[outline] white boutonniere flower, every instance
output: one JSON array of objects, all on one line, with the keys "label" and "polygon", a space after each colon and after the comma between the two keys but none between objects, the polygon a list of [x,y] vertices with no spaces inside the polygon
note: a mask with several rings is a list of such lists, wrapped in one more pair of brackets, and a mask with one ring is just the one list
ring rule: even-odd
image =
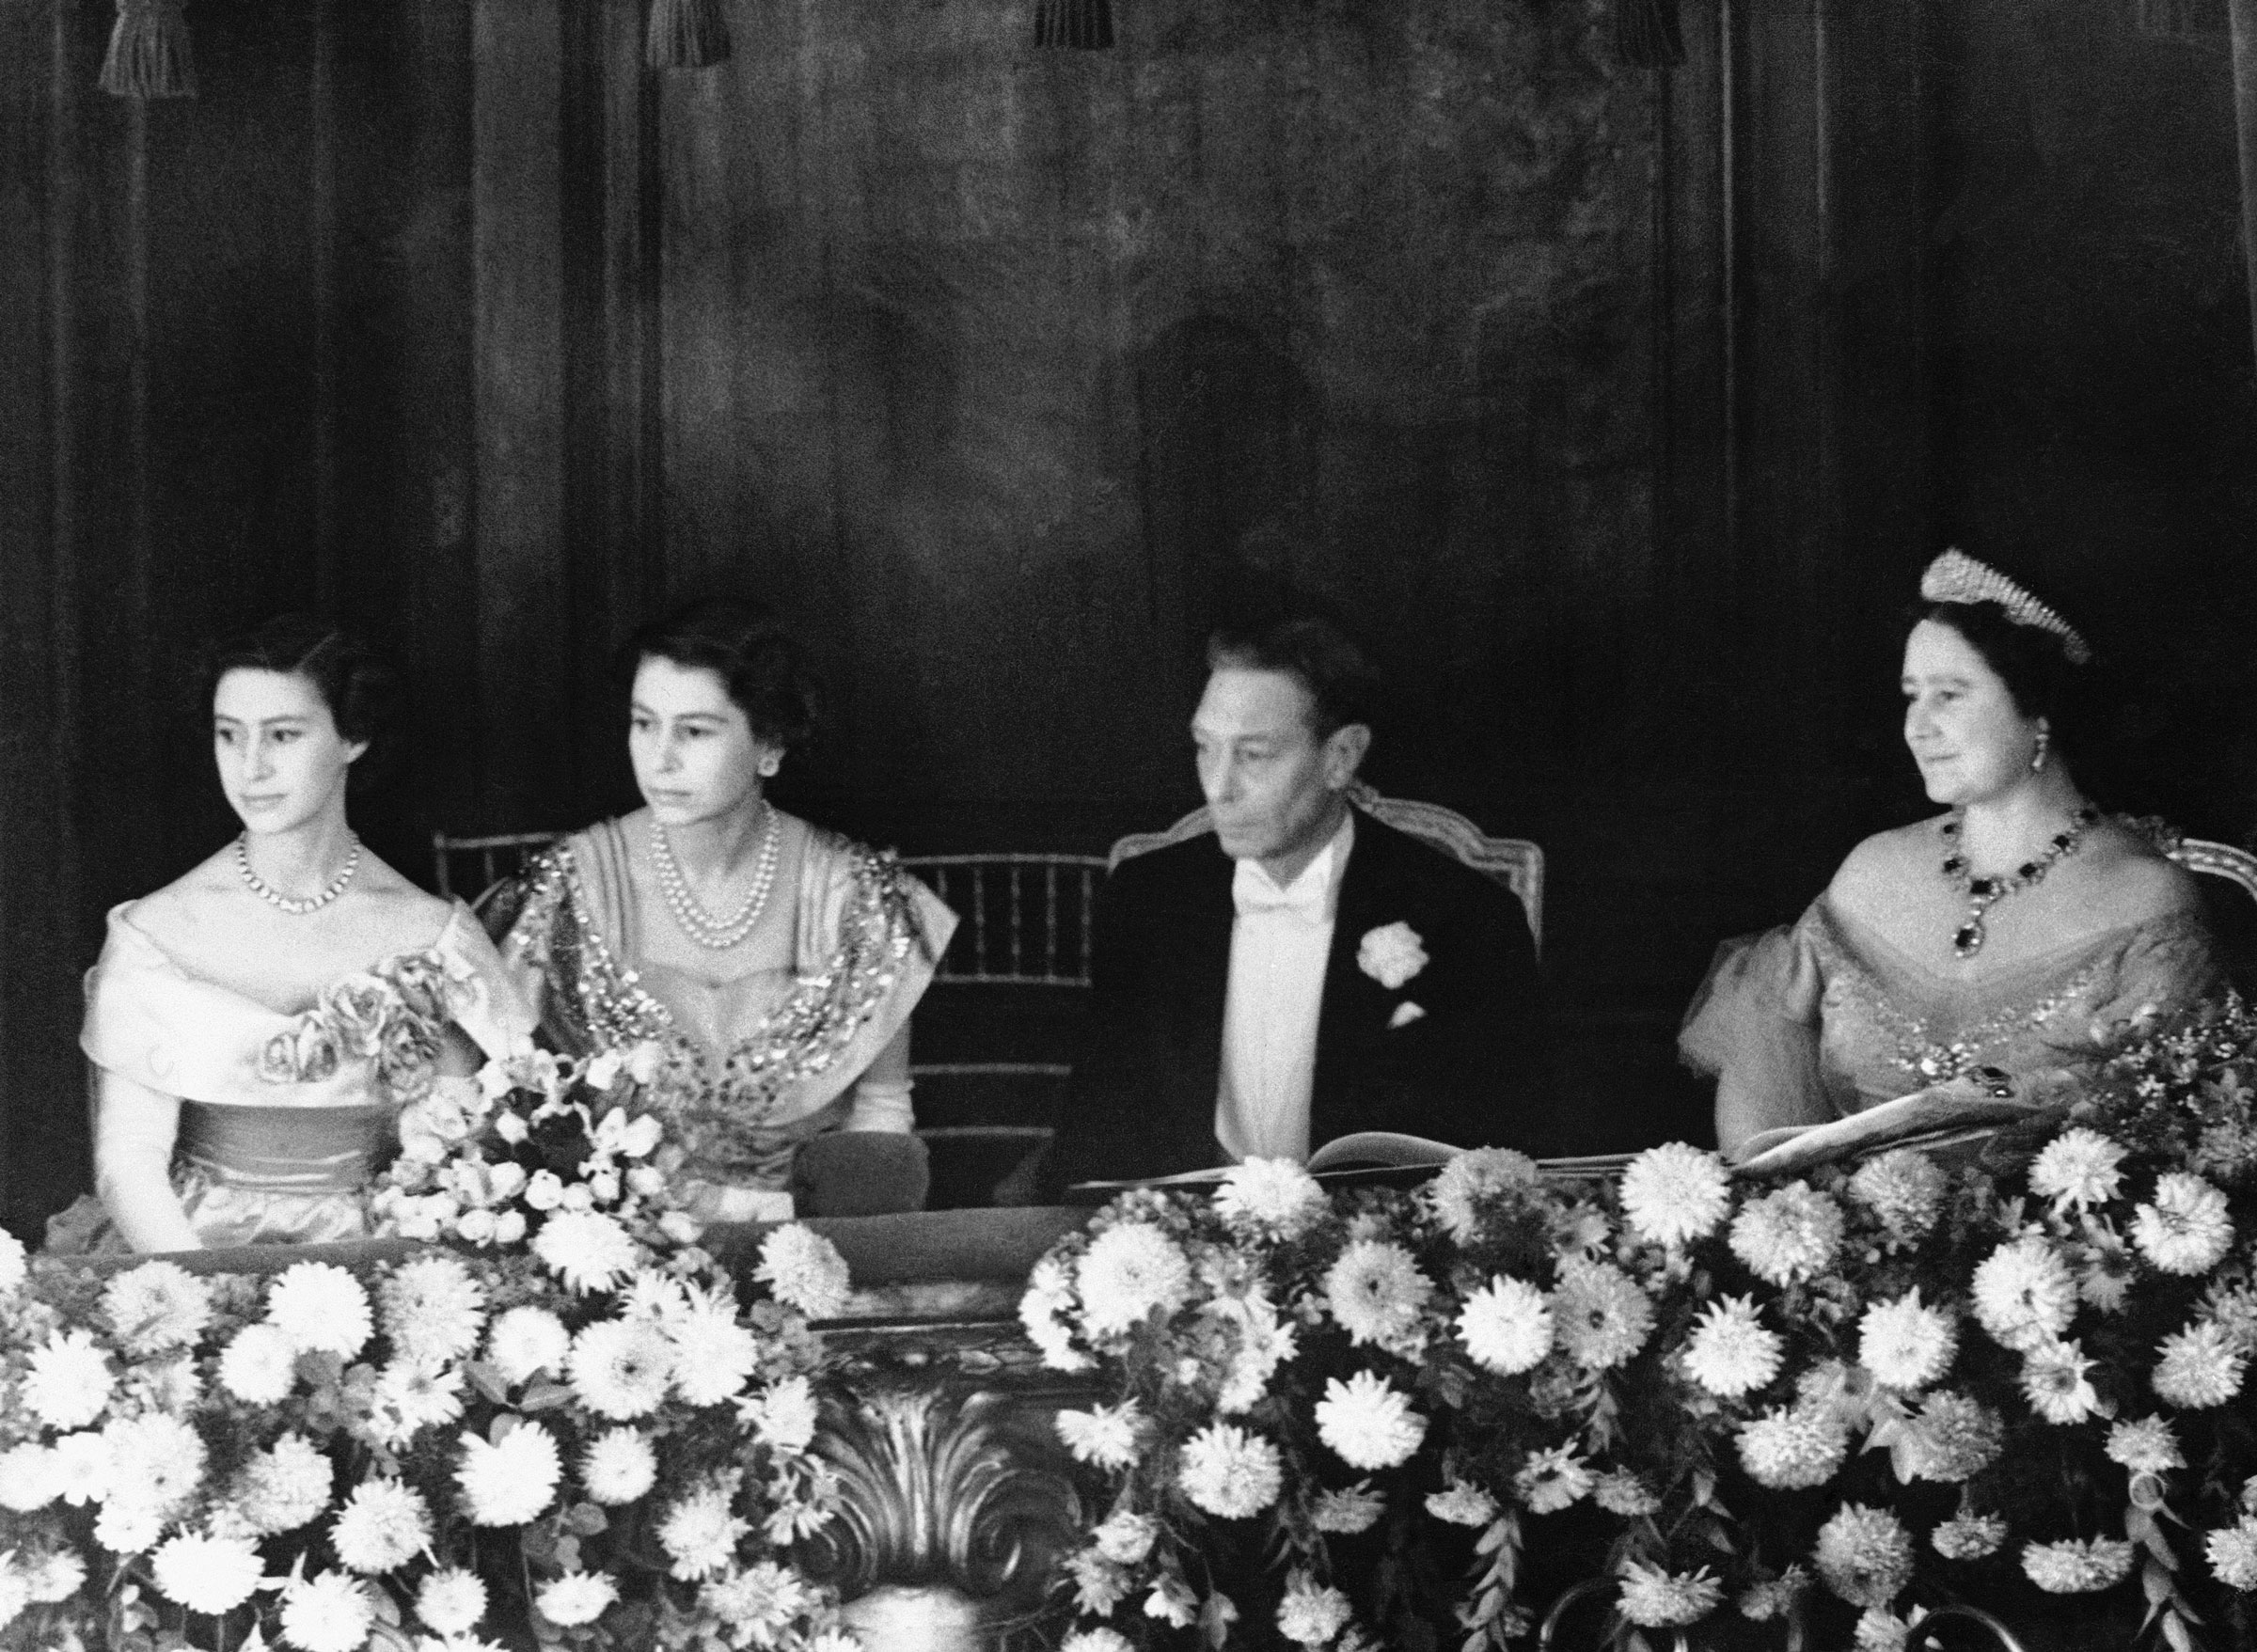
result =
[{"label": "white boutonniere flower", "polygon": [[1388,991],[1397,990],[1423,970],[1429,960],[1418,934],[1407,923],[1398,921],[1369,930],[1360,940],[1357,961],[1359,968]]},{"label": "white boutonniere flower", "polygon": [[1399,1030],[1427,1015],[1422,1006],[1413,1001],[1405,1000],[1397,1007],[1388,1023],[1388,1031]]}]

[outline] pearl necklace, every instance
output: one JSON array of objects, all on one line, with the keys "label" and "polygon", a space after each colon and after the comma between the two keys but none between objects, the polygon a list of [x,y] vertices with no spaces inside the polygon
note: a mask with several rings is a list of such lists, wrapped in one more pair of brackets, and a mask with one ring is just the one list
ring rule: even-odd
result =
[{"label": "pearl necklace", "polygon": [[650,842],[662,896],[681,929],[693,942],[715,952],[734,948],[749,936],[765,910],[775,879],[780,853],[780,838],[774,808],[765,806],[763,839],[755,865],[751,888],[736,911],[724,919],[716,919],[698,902],[674,857],[667,835],[655,816],[650,819]]},{"label": "pearl necklace", "polygon": [[234,842],[234,856],[240,877],[251,890],[274,908],[291,916],[306,916],[335,902],[354,880],[363,849],[356,836],[352,838],[352,847],[341,870],[325,888],[310,898],[291,898],[267,883],[253,870],[247,855],[247,829]]},{"label": "pearl necklace", "polygon": [[1958,958],[1971,958],[1981,950],[1985,938],[1985,914],[1998,900],[2043,881],[2051,866],[2078,850],[2088,828],[2101,819],[2100,811],[2088,804],[2075,810],[2070,826],[2054,836],[2041,857],[2023,863],[2011,876],[1973,876],[1961,841],[1965,810],[1956,809],[1938,827],[1947,848],[1941,870],[1944,878],[1959,889],[1968,901],[1967,918],[1953,936],[1953,950]]}]

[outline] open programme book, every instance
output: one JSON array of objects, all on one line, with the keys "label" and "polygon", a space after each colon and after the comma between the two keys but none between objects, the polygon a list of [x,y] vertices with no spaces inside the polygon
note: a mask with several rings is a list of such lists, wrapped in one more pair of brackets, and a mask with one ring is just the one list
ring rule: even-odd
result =
[{"label": "open programme book", "polygon": [[[1405,1133],[1374,1130],[1355,1132],[1324,1143],[1313,1153],[1305,1168],[1320,1181],[1330,1184],[1405,1185],[1425,1179],[1454,1156],[1468,1150],[1449,1143]],[[1077,1191],[1112,1191],[1130,1188],[1210,1186],[1220,1184],[1235,1167],[1219,1166],[1154,1178],[1113,1181],[1092,1180],[1074,1185]],[[1626,1153],[1537,1160],[1540,1172],[1561,1180],[1613,1175],[1634,1156]]]}]

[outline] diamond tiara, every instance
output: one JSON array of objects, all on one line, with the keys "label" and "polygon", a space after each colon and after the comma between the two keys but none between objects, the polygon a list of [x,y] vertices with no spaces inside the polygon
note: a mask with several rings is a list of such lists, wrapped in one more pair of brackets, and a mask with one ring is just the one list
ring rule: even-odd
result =
[{"label": "diamond tiara", "polygon": [[2040,629],[2059,637],[2067,659],[2079,666],[2091,662],[2092,651],[2079,633],[2058,612],[1996,569],[1954,548],[1946,551],[1928,565],[1920,579],[1919,593],[1927,601],[1970,605],[1987,602],[1998,605],[2012,623]]}]

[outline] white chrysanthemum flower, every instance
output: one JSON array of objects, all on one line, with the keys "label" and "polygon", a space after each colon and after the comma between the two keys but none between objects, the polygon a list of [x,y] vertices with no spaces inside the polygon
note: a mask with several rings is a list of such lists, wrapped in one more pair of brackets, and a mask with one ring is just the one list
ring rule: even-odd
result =
[{"label": "white chrysanthemum flower", "polygon": [[1505,1376],[1518,1375],[1533,1368],[1550,1353],[1555,1339],[1555,1324],[1544,1294],[1532,1284],[1510,1276],[1497,1275],[1485,1286],[1466,1297],[1457,1321],[1458,1335],[1473,1359],[1486,1369]]},{"label": "white chrysanthemum flower", "polygon": [[1180,1247],[1159,1228],[1147,1222],[1124,1222],[1093,1238],[1077,1267],[1077,1282],[1088,1331],[1094,1336],[1125,1332],[1153,1314],[1171,1314],[1185,1303],[1192,1282],[1191,1267]]},{"label": "white chrysanthemum flower", "polygon": [[465,1635],[478,1624],[487,1611],[488,1598],[485,1584],[475,1573],[461,1567],[449,1566],[435,1570],[423,1579],[416,1597],[416,1613],[423,1624],[439,1635],[451,1637]]},{"label": "white chrysanthemum flower", "polygon": [[1634,1281],[1613,1265],[1571,1258],[1560,1266],[1558,1283],[1549,1299],[1558,1345],[1576,1363],[1589,1370],[1606,1370],[1624,1364],[1643,1347],[1651,1334],[1654,1319],[1651,1301]]},{"label": "white chrysanthemum flower", "polygon": [[115,1471],[107,1440],[101,1430],[87,1429],[58,1435],[53,1442],[55,1469],[62,1485],[62,1498],[73,1507],[103,1502],[110,1496]]},{"label": "white chrysanthemum flower", "polygon": [[1127,1509],[1118,1509],[1090,1533],[1091,1542],[1100,1555],[1113,1564],[1125,1566],[1139,1565],[1149,1553],[1160,1532],[1159,1522],[1151,1517]]},{"label": "white chrysanthemum flower", "polygon": [[0,1455],[0,1507],[25,1514],[43,1507],[62,1495],[66,1487],[59,1460],[53,1448],[34,1440],[16,1445]]},{"label": "white chrysanthemum flower", "polygon": [[2159,1358],[2150,1378],[2154,1392],[2162,1400],[2180,1408],[2200,1409],[2223,1405],[2241,1392],[2247,1362],[2235,1352],[2230,1338],[2214,1322],[2199,1321],[2165,1338],[2158,1347]]},{"label": "white chrysanthemum flower", "polygon": [[2204,1535],[2204,1551],[2214,1576],[2224,1586],[2242,1592],[2257,1592],[2257,1516],[2244,1515],[2233,1527],[2212,1530]]},{"label": "white chrysanthemum flower", "polygon": [[1131,1398],[1116,1406],[1098,1406],[1089,1412],[1064,1408],[1054,1415],[1054,1428],[1076,1459],[1107,1471],[1119,1471],[1134,1465],[1140,1455],[1144,1419],[1137,1402]]},{"label": "white chrysanthemum flower", "polygon": [[1905,1652],[1912,1626],[1909,1622],[1882,1608],[1867,1608],[1860,1614],[1853,1633],[1853,1652]]},{"label": "white chrysanthemum flower", "polygon": [[1068,1372],[1091,1369],[1097,1362],[1092,1356],[1072,1346],[1072,1331],[1064,1315],[1074,1306],[1072,1277],[1064,1260],[1055,1254],[1046,1254],[1034,1267],[1018,1307],[1018,1317],[1030,1339],[1042,1355],[1046,1368]]},{"label": "white chrysanthemum flower", "polygon": [[736,1573],[706,1582],[700,1591],[700,1605],[731,1627],[744,1642],[755,1646],[776,1646],[794,1619],[811,1609],[815,1598],[798,1574],[772,1561],[762,1561]]},{"label": "white chrysanthemum flower", "polygon": [[1238,1415],[1255,1407],[1267,1392],[1277,1366],[1296,1355],[1298,1333],[1291,1325],[1281,1325],[1276,1311],[1257,1286],[1245,1297],[1224,1296],[1206,1304],[1206,1314],[1232,1324],[1237,1332],[1238,1344],[1219,1389],[1216,1405],[1221,1415]]},{"label": "white chrysanthemum flower", "polygon": [[150,1558],[157,1589],[168,1598],[191,1612],[207,1615],[222,1615],[249,1599],[262,1579],[263,1564],[255,1544],[247,1538],[181,1534],[158,1547]]},{"label": "white chrysanthemum flower", "polygon": [[531,1251],[556,1276],[577,1293],[610,1290],[634,1273],[639,1256],[634,1239],[614,1218],[597,1211],[560,1209],[551,1213],[532,1240]]},{"label": "white chrysanthemum flower", "polygon": [[1325,1397],[1316,1403],[1314,1413],[1322,1441],[1351,1467],[1369,1470],[1390,1468],[1409,1459],[1425,1439],[1428,1421],[1411,1408],[1409,1398],[1371,1371],[1356,1371],[1345,1384],[1337,1379],[1327,1380]]},{"label": "white chrysanthemum flower", "polygon": [[495,1320],[487,1336],[487,1358],[510,1385],[523,1384],[543,1369],[559,1376],[564,1372],[572,1345],[571,1334],[554,1314],[539,1307],[522,1306],[507,1310]]},{"label": "white chrysanthemum flower", "polygon": [[325,1572],[288,1584],[282,1592],[281,1634],[285,1643],[305,1652],[356,1652],[365,1645],[376,1619],[376,1605],[365,1583],[341,1572]]},{"label": "white chrysanthemum flower", "polygon": [[571,1627],[593,1623],[618,1597],[617,1584],[606,1574],[570,1571],[537,1589],[534,1601],[541,1615],[556,1625]]},{"label": "white chrysanthemum flower", "polygon": [[1681,1627],[1696,1623],[1714,1612],[1723,1600],[1722,1583],[1711,1577],[1706,1565],[1692,1573],[1677,1573],[1626,1560],[1620,1565],[1619,1606],[1624,1619],[1642,1628]]},{"label": "white chrysanthemum flower", "polygon": [[459,1364],[432,1368],[406,1361],[394,1361],[379,1374],[371,1398],[371,1429],[385,1445],[396,1449],[406,1444],[422,1429],[452,1424],[463,1416],[465,1374]]},{"label": "white chrysanthemum flower", "polygon": [[443,1251],[421,1255],[397,1267],[379,1288],[385,1328],[397,1358],[423,1365],[435,1365],[466,1357],[476,1345],[482,1328],[487,1297],[485,1287],[460,1260]]},{"label": "white chrysanthemum flower", "polygon": [[655,1482],[657,1470],[655,1455],[648,1440],[634,1428],[617,1427],[591,1440],[582,1455],[581,1480],[590,1501],[602,1505],[620,1506],[634,1503],[648,1493]]},{"label": "white chrysanthemum flower", "polygon": [[1957,1351],[1957,1332],[1950,1314],[1921,1303],[1918,1286],[1900,1298],[1873,1304],[1867,1309],[1860,1325],[1859,1361],[1883,1386],[1907,1392],[1922,1390],[1944,1377]]},{"label": "white chrysanthemum flower", "polygon": [[845,1308],[852,1284],[846,1262],[829,1239],[796,1221],[773,1229],[762,1241],[754,1278],[767,1283],[778,1300],[813,1320],[833,1317]]},{"label": "white chrysanthemum flower", "polygon": [[83,1329],[51,1331],[43,1345],[30,1355],[26,1371],[17,1386],[17,1398],[50,1429],[70,1430],[85,1427],[101,1415],[115,1392],[116,1378],[107,1356],[91,1332]]},{"label": "white chrysanthemum flower", "polygon": [[2087,1375],[2095,1362],[2083,1357],[2077,1341],[2044,1344],[2025,1354],[2020,1384],[2035,1413],[2050,1423],[2063,1426],[2077,1424],[2102,1412],[2102,1401]]},{"label": "white chrysanthemum flower", "polygon": [[2105,1448],[2108,1457],[2133,1473],[2159,1473],[2186,1466],[2186,1460],[2170,1424],[2159,1416],[2150,1416],[2142,1419],[2120,1421],[2113,1425]]},{"label": "white chrysanthemum flower", "polygon": [[1347,1597],[1337,1588],[1319,1585],[1309,1572],[1297,1568],[1289,1574],[1287,1585],[1275,1614],[1280,1632],[1287,1641],[1313,1647],[1327,1646],[1347,1626],[1352,1614]]},{"label": "white chrysanthemum flower", "polygon": [[1202,1510],[1222,1518],[1245,1518],[1272,1504],[1282,1487],[1282,1465],[1278,1450],[1268,1439],[1233,1425],[1214,1423],[1187,1440],[1182,1448],[1176,1485]]},{"label": "white chrysanthemum flower", "polygon": [[1840,1207],[1830,1196],[1799,1180],[1746,1204],[1732,1222],[1728,1243],[1735,1255],[1760,1278],[1781,1287],[1822,1271],[1833,1262],[1843,1237],[1844,1220]]},{"label": "white chrysanthemum flower", "polygon": [[92,1530],[95,1541],[104,1549],[120,1555],[139,1554],[152,1548],[162,1535],[166,1521],[165,1512],[148,1499],[113,1493],[103,1504]]},{"label": "white chrysanthemum flower", "polygon": [[348,1270],[331,1264],[300,1261],[276,1278],[268,1291],[266,1322],[282,1331],[297,1350],[326,1352],[349,1359],[359,1352],[373,1332],[373,1322],[367,1294],[357,1280]]},{"label": "white chrysanthemum flower", "polygon": [[1423,1190],[1424,1201],[1453,1240],[1463,1246],[1478,1236],[1481,1207],[1501,1196],[1532,1194],[1541,1184],[1536,1161],[1513,1149],[1483,1148],[1454,1155]]},{"label": "white chrysanthemum flower", "polygon": [[466,1432],[463,1437],[464,1455],[455,1473],[466,1511],[474,1525],[495,1527],[526,1525],[548,1508],[562,1469],[555,1438],[538,1422],[521,1422],[495,1442]]},{"label": "white chrysanthemum flower", "polygon": [[2075,1280],[2056,1249],[2042,1237],[2028,1236],[2002,1243],[1976,1268],[1972,1281],[1974,1312],[1985,1330],[2002,1345],[2019,1353],[2058,1339],[2066,1332],[2075,1315],[2078,1298]]},{"label": "white chrysanthemum flower", "polygon": [[1320,1490],[1310,1502],[1311,1522],[1318,1532],[1333,1534],[1353,1534],[1365,1531],[1377,1521],[1386,1507],[1383,1494],[1372,1488],[1367,1479],[1349,1487]]},{"label": "white chrysanthemum flower", "polygon": [[1662,1502],[1642,1476],[1631,1470],[1614,1470],[1599,1475],[1592,1487],[1593,1500],[1606,1511],[1625,1518],[1642,1518],[1659,1512]]},{"label": "white chrysanthemum flower", "polygon": [[1758,1310],[1749,1297],[1725,1297],[1706,1306],[1681,1353],[1686,1370],[1700,1386],[1721,1398],[1735,1398],[1766,1386],[1779,1371],[1784,1350],[1783,1339],[1761,1325]]},{"label": "white chrysanthemum flower", "polygon": [[1289,1241],[1300,1236],[1330,1209],[1321,1186],[1297,1162],[1289,1158],[1249,1158],[1229,1171],[1212,1199],[1215,1210],[1233,1230]]},{"label": "white chrysanthemum flower", "polygon": [[718,1405],[736,1395],[760,1362],[760,1343],[750,1329],[737,1321],[734,1309],[724,1298],[700,1300],[686,1313],[669,1322],[665,1332],[674,1346],[673,1380],[683,1400],[695,1408]]},{"label": "white chrysanthemum flower", "polygon": [[1447,1523],[1475,1527],[1484,1526],[1496,1518],[1500,1508],[1494,1497],[1479,1487],[1453,1478],[1443,1491],[1428,1494],[1424,1503],[1428,1514]]},{"label": "white chrysanthemum flower", "polygon": [[1901,1473],[1905,1480],[1925,1479],[1941,1483],[1963,1483],[1995,1463],[2004,1450],[2005,1424],[1997,1411],[1965,1394],[1948,1390],[1926,1395],[1917,1421],[1908,1421],[1898,1459]]},{"label": "white chrysanthemum flower", "polygon": [[1994,1514],[1966,1513],[1963,1512],[1936,1526],[1931,1534],[1931,1542],[1936,1552],[1948,1561],[1968,1562],[1988,1558],[2003,1546],[2010,1530],[2004,1518]]},{"label": "white chrysanthemum flower", "polygon": [[103,1311],[116,1332],[122,1351],[138,1358],[194,1344],[212,1319],[211,1291],[204,1282],[176,1264],[154,1259],[113,1277],[103,1292]]},{"label": "white chrysanthemum flower", "polygon": [[795,1375],[765,1388],[739,1403],[739,1418],[750,1424],[763,1442],[779,1451],[803,1451],[812,1443],[820,1420],[820,1404],[810,1378]]},{"label": "white chrysanthemum flower", "polygon": [[1930,1156],[1915,1149],[1898,1148],[1866,1160],[1852,1176],[1848,1188],[1851,1197],[1872,1212],[1896,1238],[1909,1240],[1923,1236],[1941,1216],[1949,1180]]},{"label": "white chrysanthemum flower", "polygon": [[1648,1241],[1667,1245],[1680,1245],[1707,1236],[1719,1226],[1731,1208],[1728,1174],[1720,1156],[1678,1141],[1647,1150],[1632,1159],[1623,1172],[1619,1190],[1625,1216],[1631,1228]]},{"label": "white chrysanthemum flower", "polygon": [[1558,1446],[1530,1452],[1515,1477],[1515,1493],[1533,1513],[1544,1515],[1564,1510],[1589,1493],[1595,1481],[1584,1460],[1569,1446]]},{"label": "white chrysanthemum flower", "polygon": [[1407,1251],[1393,1242],[1365,1239],[1349,1243],[1325,1274],[1324,1289],[1327,1304],[1334,1319],[1349,1332],[1352,1345],[1373,1344],[1401,1351],[1415,1339],[1420,1317],[1435,1288]]},{"label": "white chrysanthemum flower", "polygon": [[103,1432],[110,1460],[118,1467],[118,1485],[130,1485],[132,1495],[165,1515],[176,1510],[195,1494],[202,1479],[208,1458],[205,1442],[191,1424],[169,1414],[155,1412],[110,1422]]},{"label": "white chrysanthemum flower", "polygon": [[657,1535],[671,1561],[670,1574],[680,1581],[698,1581],[724,1571],[733,1565],[738,1542],[750,1531],[750,1523],[734,1514],[732,1506],[739,1482],[733,1471],[707,1479],[673,1503],[658,1524]]},{"label": "white chrysanthemum flower", "polygon": [[429,1550],[434,1536],[430,1514],[420,1494],[394,1478],[379,1477],[364,1481],[346,1498],[331,1526],[332,1542],[339,1563],[351,1571],[368,1575],[391,1571]]},{"label": "white chrysanthemum flower", "polygon": [[1885,1609],[1911,1581],[1914,1565],[1913,1540],[1901,1520],[1889,1510],[1853,1503],[1844,1505],[1821,1527],[1814,1556],[1819,1574],[1834,1593],[1853,1605]]},{"label": "white chrysanthemum flower", "polygon": [[51,1604],[62,1601],[76,1594],[87,1578],[85,1560],[75,1550],[61,1548],[32,1559],[25,1574],[25,1584],[32,1603]]},{"label": "white chrysanthemum flower", "polygon": [[334,1471],[331,1460],[302,1435],[292,1433],[281,1436],[270,1448],[251,1454],[239,1471],[231,1490],[233,1505],[244,1519],[260,1534],[276,1534],[301,1527],[327,1508],[333,1487]]},{"label": "white chrysanthemum flower", "polygon": [[2056,1138],[2039,1153],[2029,1168],[2028,1180],[2031,1192],[2051,1200],[2057,1214],[2070,1209],[2084,1210],[2114,1200],[2123,1181],[2120,1168],[2128,1151],[2107,1136],[2082,1126],[2074,1126]]},{"label": "white chrysanthemum flower", "polygon": [[1060,1644],[1059,1652],[1135,1652],[1132,1644],[1117,1631],[1102,1625],[1071,1632]]},{"label": "white chrysanthemum flower", "polygon": [[2216,1267],[2231,1250],[2234,1235],[2225,1193],[2199,1175],[2174,1171],[2159,1176],[2154,1202],[2138,1205],[2130,1227],[2133,1242],[2151,1264],[2163,1272],[2197,1277]]},{"label": "white chrysanthemum flower", "polygon": [[1770,1489],[1800,1489],[1824,1485],[1840,1468],[1847,1453],[1848,1431],[1840,1422],[1821,1408],[1797,1405],[1773,1408],[1743,1424],[1735,1441],[1744,1470],[1760,1485]]},{"label": "white chrysanthemum flower", "polygon": [[675,1365],[674,1348],[659,1326],[646,1320],[599,1320],[582,1328],[574,1337],[569,1367],[573,1391],[592,1413],[616,1422],[647,1416],[665,1402]]},{"label": "white chrysanthemum flower", "polygon": [[2090,1540],[2063,1539],[2050,1543],[2025,1543],[2021,1556],[2022,1570],[2041,1589],[2053,1594],[2094,1593],[2113,1586],[2129,1574],[2134,1557],[2133,1545],[2127,1541],[2095,1537]]},{"label": "white chrysanthemum flower", "polygon": [[1084,1549],[1068,1556],[1064,1565],[1074,1584],[1076,1610],[1084,1615],[1109,1616],[1129,1593],[1133,1580],[1128,1570],[1093,1549]]},{"label": "white chrysanthemum flower", "polygon": [[12,1294],[21,1286],[28,1273],[28,1254],[23,1243],[12,1235],[0,1230],[0,1294]]},{"label": "white chrysanthemum flower", "polygon": [[221,1355],[218,1369],[219,1381],[234,1397],[253,1406],[273,1406],[287,1398],[296,1379],[296,1346],[287,1332],[271,1323],[247,1326],[238,1331]]}]

